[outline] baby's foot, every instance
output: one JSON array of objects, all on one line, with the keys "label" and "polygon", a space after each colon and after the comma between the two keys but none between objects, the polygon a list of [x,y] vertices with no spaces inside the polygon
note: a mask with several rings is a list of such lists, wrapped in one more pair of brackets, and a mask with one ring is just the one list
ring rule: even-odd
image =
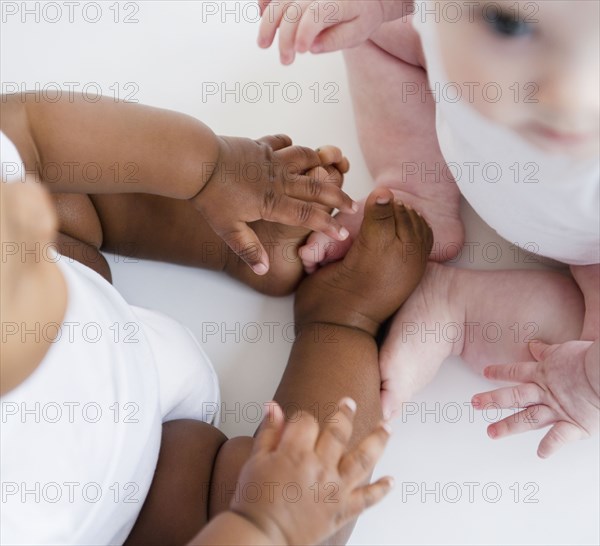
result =
[{"label": "baby's foot", "polygon": [[[427,187],[412,188],[414,192],[391,189],[397,200],[419,212],[426,219],[433,231],[435,243],[431,249],[430,259],[437,262],[450,260],[456,257],[464,243],[464,228],[459,215],[459,195],[450,190],[446,196],[441,191],[433,197],[429,195],[431,188]],[[357,215],[350,215],[340,212],[335,218],[350,232],[350,237],[343,241],[338,241],[322,233],[313,233],[300,251],[305,270],[309,273],[316,271],[318,267],[339,260],[346,254],[359,230],[363,212],[362,203]]]},{"label": "baby's foot", "polygon": [[309,277],[300,287],[296,300],[296,316],[298,322],[320,321],[346,325],[362,329],[374,335],[382,323],[401,306],[418,284],[424,272],[433,241],[432,231],[423,218],[414,211],[395,201],[391,192],[385,189],[378,189],[371,194],[366,202],[364,217],[358,236],[343,260],[324,267]]},{"label": "baby's foot", "polygon": [[399,412],[402,405],[433,379],[446,357],[453,355],[459,356],[479,373],[488,365],[532,360],[527,343],[535,338],[554,344],[578,338],[582,325],[584,309],[582,296],[572,279],[558,273],[542,271],[470,271],[429,263],[423,280],[394,318],[389,332],[380,352],[380,361],[382,380],[382,404],[384,413],[391,416]]},{"label": "baby's foot", "polygon": [[[454,259],[459,253],[464,243],[465,233],[459,210],[460,200],[460,194],[453,180],[443,179],[436,183],[417,183],[410,186],[406,184],[395,184],[394,194],[396,198],[420,212],[432,228],[435,242],[432,248],[430,259],[437,262],[441,262]],[[402,186],[407,186],[405,190]]]}]

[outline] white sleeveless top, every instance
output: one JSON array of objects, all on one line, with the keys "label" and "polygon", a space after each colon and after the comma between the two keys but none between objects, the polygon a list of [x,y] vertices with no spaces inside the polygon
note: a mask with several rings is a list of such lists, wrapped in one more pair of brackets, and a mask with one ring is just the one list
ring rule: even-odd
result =
[{"label": "white sleeveless top", "polygon": [[[440,148],[461,192],[477,213],[505,239],[532,252],[573,265],[600,264],[600,158],[584,161],[547,153],[533,146],[517,134],[485,118],[463,100],[453,102],[454,98],[439,92],[436,101],[436,128]],[[443,66],[439,48],[434,7],[424,8],[432,0],[417,0],[413,24],[421,37],[426,60],[429,84],[433,91],[447,88],[448,80]]]},{"label": "white sleeveless top", "polygon": [[[162,422],[178,418],[189,418],[212,422],[216,417],[219,401],[217,378],[208,359],[188,330],[164,315],[129,305],[109,282],[89,268],[50,251],[47,259],[55,259],[66,281],[68,298],[66,314],[61,324],[39,325],[32,335],[54,337],[59,332],[40,364],[26,380],[0,398],[0,477],[2,492],[0,544],[121,544],[130,532],[146,497],[154,474],[160,446]],[[14,162],[7,139],[2,135],[2,162]]]}]

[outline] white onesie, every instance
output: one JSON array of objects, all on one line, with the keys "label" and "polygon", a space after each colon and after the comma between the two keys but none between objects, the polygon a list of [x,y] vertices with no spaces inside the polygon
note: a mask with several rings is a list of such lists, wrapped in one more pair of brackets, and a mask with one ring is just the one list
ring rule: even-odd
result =
[{"label": "white onesie", "polygon": [[433,0],[417,0],[413,24],[421,38],[427,65],[429,85],[434,93],[438,91],[436,101],[436,128],[440,148],[461,192],[481,218],[507,240],[530,251],[568,264],[585,265],[600,263],[600,160],[578,161],[562,156],[543,152],[512,131],[488,120],[462,99],[456,101],[454,94],[439,92],[449,88],[439,48],[435,10],[433,5],[426,7]]},{"label": "white onesie", "polygon": [[[67,286],[68,298],[66,314],[61,324],[28,325],[29,334],[21,326],[15,335],[56,337],[39,366],[25,381],[0,398],[0,453],[1,511],[0,544],[121,544],[127,537],[138,515],[149,489],[157,462],[163,422],[179,418],[186,418],[212,422],[218,414],[219,397],[217,377],[208,359],[189,330],[164,315],[129,305],[111,284],[89,268],[49,250],[41,253],[46,259],[56,260]],[[1,133],[3,173],[14,173],[14,163],[21,162],[11,142]]]}]

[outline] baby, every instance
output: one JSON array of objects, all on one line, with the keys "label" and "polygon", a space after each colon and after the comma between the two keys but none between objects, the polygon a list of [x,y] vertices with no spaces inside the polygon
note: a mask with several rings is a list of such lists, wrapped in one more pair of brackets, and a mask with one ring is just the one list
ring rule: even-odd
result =
[{"label": "baby", "polygon": [[[264,2],[259,45],[269,47],[279,27],[281,61],[290,64],[296,52],[322,52],[359,46],[345,52],[362,149],[376,184],[390,187],[402,202],[419,210],[431,224],[437,241],[431,259],[438,262],[456,257],[465,239],[459,215],[459,191],[488,224],[510,242],[541,255],[569,264],[574,282],[553,272],[470,272],[430,263],[424,281],[395,318],[381,352],[382,402],[387,415],[400,411],[402,403],[431,380],[445,357],[454,354],[477,366],[506,362],[510,366],[491,366],[484,372],[490,378],[520,383],[516,386],[474,396],[473,405],[479,409],[490,403],[505,407],[526,408],[518,415],[489,426],[488,433],[493,438],[552,425],[537,451],[544,458],[569,441],[595,433],[598,428],[600,275],[599,186],[599,2],[535,2],[504,0],[492,2],[384,1]],[[338,244],[316,234],[300,252],[308,271],[343,255],[349,242]],[[338,218],[354,236],[359,219],[340,214]],[[458,325],[459,334],[428,336],[424,333]],[[468,326],[497,323],[499,335]]]},{"label": "baby", "polygon": [[[371,472],[386,443],[390,429],[381,420],[377,335],[382,323],[402,305],[422,277],[432,244],[432,232],[420,216],[395,203],[389,190],[379,189],[366,202],[361,235],[343,260],[323,269],[300,285],[294,319],[298,335],[285,373],[257,437],[228,439],[213,426],[220,397],[214,369],[189,331],[162,314],[127,304],[110,283],[110,270],[99,249],[124,250],[130,255],[222,270],[266,292],[287,293],[302,279],[302,263],[288,250],[271,252],[265,276],[257,276],[231,252],[214,251],[232,226],[262,247],[304,243],[315,223],[339,233],[326,218],[334,205],[352,210],[352,201],[339,190],[347,163],[337,148],[325,147],[318,152],[293,146],[287,137],[268,137],[259,142],[243,139],[218,139],[198,120],[168,111],[107,100],[49,103],[32,94],[1,97],[2,172],[23,180],[0,184],[2,341],[0,375],[2,421],[1,468],[3,496],[1,542],[14,544],[75,543],[173,544],[193,540],[193,544],[314,544],[325,540],[386,494],[392,484],[388,477],[368,485]],[[233,176],[235,166],[256,164],[265,169],[267,180]],[[293,504],[273,484],[298,484],[301,497]],[[253,257],[227,240],[256,269],[266,256]],[[128,182],[116,175],[115,166],[134,165]],[[257,484],[264,486],[259,501],[242,493]],[[300,227],[265,221],[264,216],[305,224]],[[396,281],[397,263],[403,263],[404,283]],[[287,199],[292,211],[305,210],[301,218],[285,213]],[[78,193],[48,194],[45,188]],[[42,418],[29,415],[43,407]],[[56,175],[69,165],[71,174]]]}]

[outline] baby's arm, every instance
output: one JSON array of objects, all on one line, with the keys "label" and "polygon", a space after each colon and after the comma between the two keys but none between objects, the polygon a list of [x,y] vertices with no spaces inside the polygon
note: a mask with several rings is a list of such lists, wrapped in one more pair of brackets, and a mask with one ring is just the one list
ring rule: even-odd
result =
[{"label": "baby's arm", "polygon": [[[106,194],[145,193],[191,201],[221,238],[260,275],[269,270],[268,255],[259,238],[248,224],[261,219],[326,232],[335,239],[345,239],[347,232],[322,206],[342,209],[351,213],[354,209],[353,201],[336,185],[324,183],[306,175],[306,171],[322,165],[320,154],[311,149],[292,145],[291,139],[284,135],[268,136],[257,140],[233,137],[218,137],[206,126],[192,117],[170,111],[98,97],[93,103],[81,95],[64,95],[61,100],[50,102],[34,92],[2,96],[2,129],[19,149],[27,169],[53,192]],[[333,164],[344,170],[347,163],[338,149]],[[252,172],[246,175],[248,165]]]},{"label": "baby's arm", "polygon": [[219,156],[219,140],[210,128],[192,117],[175,112],[132,103],[117,102],[103,96],[93,102],[78,94],[65,95],[58,101],[52,103],[33,93],[2,95],[2,129],[13,140],[21,155],[28,173],[32,173],[53,192],[74,193],[125,193],[140,192],[182,199],[192,198],[201,190],[211,175]]}]

